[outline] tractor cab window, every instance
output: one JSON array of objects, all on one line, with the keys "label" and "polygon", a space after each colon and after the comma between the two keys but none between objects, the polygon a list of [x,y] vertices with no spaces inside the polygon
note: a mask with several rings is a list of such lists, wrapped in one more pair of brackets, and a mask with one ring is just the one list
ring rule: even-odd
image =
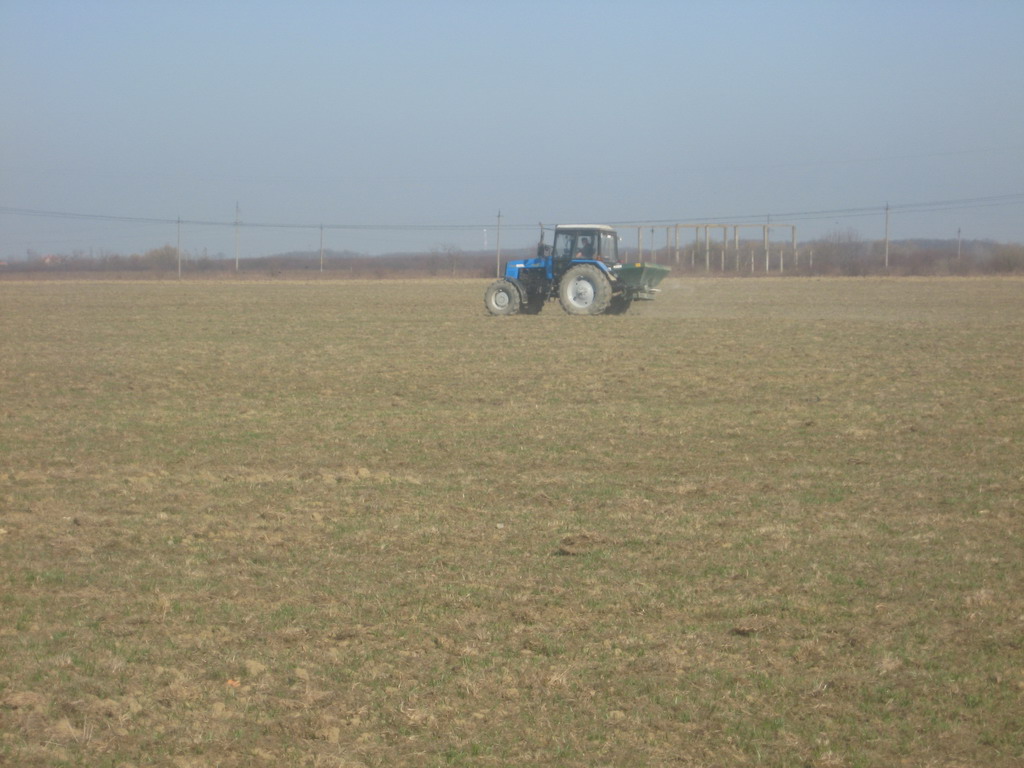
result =
[{"label": "tractor cab window", "polygon": [[612,265],[618,263],[617,244],[617,235],[609,232],[602,232],[600,235],[600,244],[599,251],[601,260],[608,265]]},{"label": "tractor cab window", "polygon": [[561,260],[569,260],[575,257],[576,249],[575,250],[576,237],[575,233],[557,232],[555,238],[553,248],[554,258]]}]

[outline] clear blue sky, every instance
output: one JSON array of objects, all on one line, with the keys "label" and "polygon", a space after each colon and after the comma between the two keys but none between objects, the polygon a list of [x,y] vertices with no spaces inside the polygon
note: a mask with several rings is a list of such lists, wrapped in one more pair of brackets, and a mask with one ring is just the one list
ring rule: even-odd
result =
[{"label": "clear blue sky", "polygon": [[[319,224],[327,225],[327,248],[376,252],[493,246],[497,212],[503,212],[503,245],[533,243],[536,223],[737,220],[797,223],[801,240],[851,228],[867,239],[883,236],[879,207],[892,204],[891,237],[957,237],[1024,242],[1024,7],[1020,0],[792,2],[631,2],[438,0],[357,2],[0,0],[0,259],[23,258],[27,252],[139,252],[176,241],[176,225],[135,219],[232,222],[237,201],[245,224],[310,224],[308,229],[245,226],[240,234],[242,256],[319,248]],[[234,254],[234,227],[185,225],[182,246],[194,252]],[[332,229],[333,225],[465,225],[462,229]],[[117,221],[32,215],[28,211],[115,216]],[[809,213],[873,207],[863,215]]]}]

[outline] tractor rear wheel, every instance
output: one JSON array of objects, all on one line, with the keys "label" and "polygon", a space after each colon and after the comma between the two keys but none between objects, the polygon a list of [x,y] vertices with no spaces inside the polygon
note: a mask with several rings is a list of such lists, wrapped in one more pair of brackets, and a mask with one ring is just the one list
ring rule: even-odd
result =
[{"label": "tractor rear wheel", "polygon": [[499,279],[489,285],[485,292],[484,303],[487,310],[490,314],[500,316],[517,314],[520,310],[521,300],[519,289],[512,283],[504,279]]},{"label": "tractor rear wheel", "polygon": [[562,278],[559,285],[559,299],[563,308],[569,315],[598,315],[606,311],[612,299],[612,286],[608,279],[599,268],[591,264],[580,264],[569,269]]}]

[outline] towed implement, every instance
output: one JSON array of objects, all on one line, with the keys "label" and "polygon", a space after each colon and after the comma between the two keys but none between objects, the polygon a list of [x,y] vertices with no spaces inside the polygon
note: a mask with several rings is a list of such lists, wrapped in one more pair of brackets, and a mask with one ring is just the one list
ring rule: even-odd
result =
[{"label": "towed implement", "polygon": [[624,314],[635,300],[652,300],[658,290],[657,286],[670,271],[668,267],[654,264],[623,264],[618,258],[618,235],[613,227],[602,225],[560,225],[555,228],[554,242],[550,247],[544,244],[543,227],[535,258],[509,261],[506,265],[504,276],[490,284],[485,292],[484,305],[491,315],[538,314],[548,300],[557,299],[566,313],[574,315]]}]

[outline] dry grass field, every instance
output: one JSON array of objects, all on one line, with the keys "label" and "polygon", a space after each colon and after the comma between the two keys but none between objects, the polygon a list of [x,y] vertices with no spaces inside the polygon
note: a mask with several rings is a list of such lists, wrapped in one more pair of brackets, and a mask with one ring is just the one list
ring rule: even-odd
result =
[{"label": "dry grass field", "polygon": [[1021,766],[1024,750],[1024,279],[704,279],[667,281],[661,297],[623,317],[569,318],[554,304],[537,317],[493,318],[482,311],[483,282],[0,282],[0,764],[23,766]]}]

